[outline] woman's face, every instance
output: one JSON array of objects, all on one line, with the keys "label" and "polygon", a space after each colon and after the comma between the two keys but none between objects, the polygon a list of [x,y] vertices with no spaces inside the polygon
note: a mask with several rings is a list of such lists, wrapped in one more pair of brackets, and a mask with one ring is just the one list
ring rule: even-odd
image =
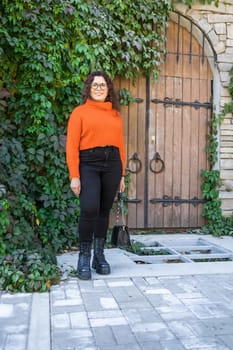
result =
[{"label": "woman's face", "polygon": [[108,94],[108,88],[107,84],[105,80],[102,76],[95,76],[91,85],[90,95],[93,100],[101,102],[104,102]]}]

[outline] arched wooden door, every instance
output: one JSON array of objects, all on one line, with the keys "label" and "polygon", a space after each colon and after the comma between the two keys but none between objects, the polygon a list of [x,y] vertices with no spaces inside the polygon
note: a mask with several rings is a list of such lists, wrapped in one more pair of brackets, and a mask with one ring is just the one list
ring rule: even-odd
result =
[{"label": "arched wooden door", "polygon": [[128,89],[136,100],[128,106],[123,106],[121,110],[124,121],[124,129],[128,162],[128,167],[131,171],[130,178],[128,210],[128,224],[130,228],[159,228],[163,229],[176,228],[196,228],[202,226],[204,222],[202,215],[201,171],[208,169],[208,163],[206,150],[211,114],[211,87],[212,75],[208,61],[203,54],[203,49],[189,31],[174,22],[170,22],[167,34],[167,48],[168,52],[158,82],[154,84],[150,78],[139,77],[134,83],[126,80],[120,80],[116,83],[120,89],[124,88]]}]

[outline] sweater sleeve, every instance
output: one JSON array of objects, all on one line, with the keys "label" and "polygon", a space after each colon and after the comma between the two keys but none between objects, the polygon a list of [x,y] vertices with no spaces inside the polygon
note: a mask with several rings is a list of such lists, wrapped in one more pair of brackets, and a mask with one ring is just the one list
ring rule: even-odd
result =
[{"label": "sweater sleeve", "polygon": [[78,112],[78,108],[76,108],[72,113],[69,119],[68,124],[67,134],[66,145],[66,159],[69,172],[70,178],[71,179],[75,177],[80,177],[79,168],[79,156],[80,138],[81,134],[82,126],[81,118]]}]

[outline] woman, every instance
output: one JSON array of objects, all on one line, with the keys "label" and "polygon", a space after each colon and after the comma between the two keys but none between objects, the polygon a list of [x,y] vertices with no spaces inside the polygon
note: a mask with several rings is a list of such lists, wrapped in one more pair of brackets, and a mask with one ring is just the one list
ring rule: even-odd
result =
[{"label": "woman", "polygon": [[118,103],[117,98],[112,81],[106,73],[101,71],[96,71],[89,75],[84,85],[83,92],[83,104],[75,108],[72,113],[68,123],[67,142],[66,147],[67,161],[71,182],[70,186],[75,195],[79,196],[80,200],[79,238],[80,248],[77,271],[80,279],[91,279],[90,261],[92,240],[94,235],[94,254],[92,263],[92,267],[100,274],[110,274],[110,266],[106,260],[104,254],[104,247],[109,221],[110,210],[112,206],[117,189],[122,193],[125,189],[125,184],[124,180],[125,170],[125,154],[123,136],[122,121],[121,116],[118,110]]}]

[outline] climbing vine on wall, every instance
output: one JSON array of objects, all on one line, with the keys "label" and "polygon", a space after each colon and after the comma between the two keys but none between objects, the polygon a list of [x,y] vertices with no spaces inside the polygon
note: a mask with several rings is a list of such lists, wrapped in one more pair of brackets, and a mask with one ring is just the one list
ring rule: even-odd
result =
[{"label": "climbing vine on wall", "polygon": [[225,105],[222,114],[218,116],[214,115],[214,117],[211,123],[211,132],[209,136],[209,144],[207,148],[211,170],[202,172],[202,191],[204,199],[206,199],[206,203],[204,205],[203,216],[207,218],[208,223],[206,227],[203,228],[203,230],[214,235],[218,236],[226,234],[229,235],[233,235],[233,216],[229,217],[223,217],[221,207],[221,201],[219,197],[219,189],[221,184],[220,177],[220,170],[214,170],[213,167],[218,159],[218,143],[217,139],[218,131],[220,125],[225,115],[229,113],[233,113],[233,67],[230,72],[231,77],[229,87],[230,96],[232,101],[226,104]]},{"label": "climbing vine on wall", "polygon": [[[215,3],[213,4],[217,7],[219,4],[219,0],[199,0],[199,3],[204,4],[210,4]],[[194,1],[192,0],[174,0],[171,2],[176,3],[183,3],[188,5],[191,6]]]}]

